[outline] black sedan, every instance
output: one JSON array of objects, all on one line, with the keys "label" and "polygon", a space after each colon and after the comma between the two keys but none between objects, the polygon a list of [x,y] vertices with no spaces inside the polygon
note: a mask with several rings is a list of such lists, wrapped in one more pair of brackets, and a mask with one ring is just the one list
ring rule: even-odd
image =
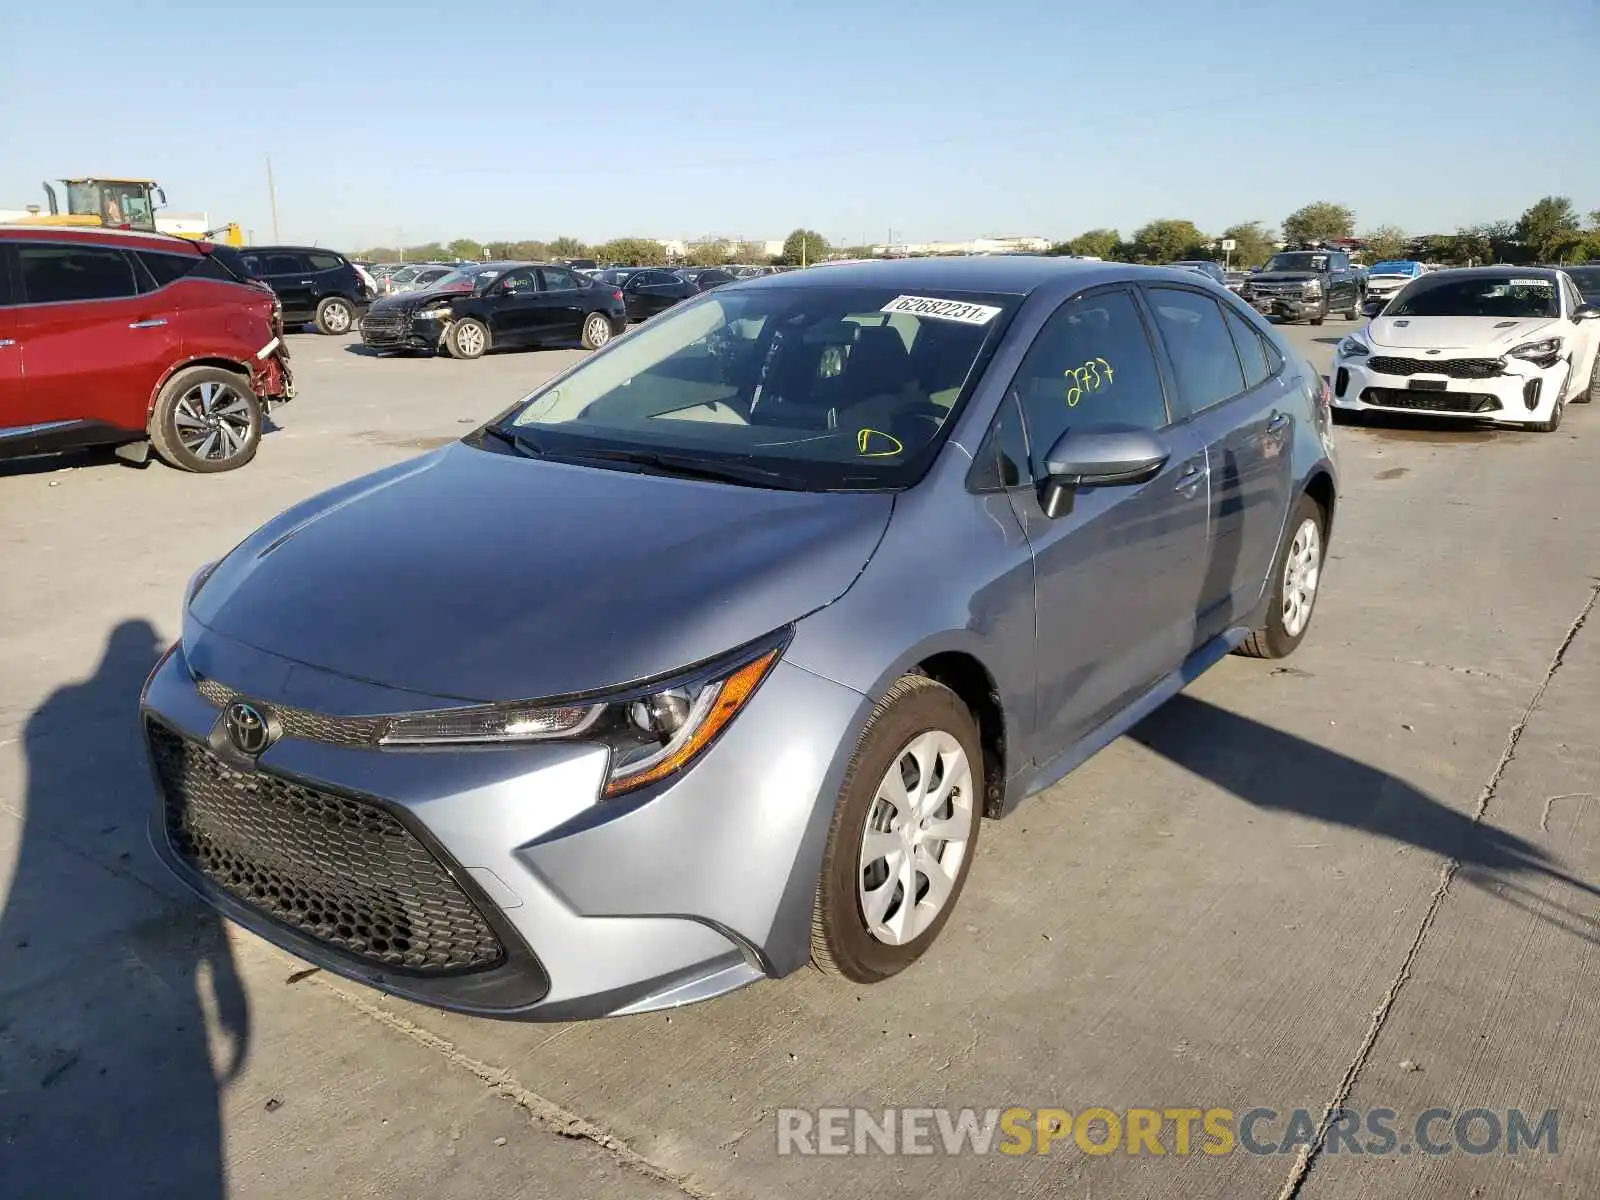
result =
[{"label": "black sedan", "polygon": [[628,320],[636,322],[646,320],[680,302],[735,280],[730,272],[716,268],[673,271],[661,269],[646,269],[629,276],[622,287]]},{"label": "black sedan", "polygon": [[464,266],[424,291],[383,299],[372,306],[359,327],[365,344],[376,350],[435,350],[462,359],[477,359],[490,349],[537,345],[577,339],[586,349],[597,349],[626,328],[627,316],[622,293],[614,286],[587,279],[566,266],[516,262],[496,262]]}]

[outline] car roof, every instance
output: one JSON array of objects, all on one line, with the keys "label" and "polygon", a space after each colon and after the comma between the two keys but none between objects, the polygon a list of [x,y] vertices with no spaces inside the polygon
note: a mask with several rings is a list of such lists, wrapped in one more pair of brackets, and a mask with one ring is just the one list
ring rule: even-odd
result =
[{"label": "car roof", "polygon": [[1474,267],[1450,268],[1428,272],[1428,278],[1432,279],[1446,276],[1458,278],[1492,278],[1508,276],[1532,276],[1552,279],[1564,272],[1559,268],[1500,264]]},{"label": "car roof", "polygon": [[903,289],[933,289],[1001,293],[1028,294],[1043,287],[1068,292],[1102,283],[1143,277],[1193,284],[1195,274],[1175,269],[1063,258],[1063,257],[1001,256],[881,260],[831,264],[824,270],[809,269],[757,276],[735,282],[740,289],[770,287],[790,288],[815,282],[818,286],[846,285]]},{"label": "car roof", "polygon": [[336,250],[326,247],[282,244],[272,245],[254,245],[240,248],[243,253],[276,252],[309,253],[320,253],[333,254],[347,260],[347,256]]},{"label": "car roof", "polygon": [[87,226],[48,225],[31,223],[0,223],[0,233],[9,236],[15,234],[25,237],[46,240],[78,242],[84,244],[133,244],[150,249],[179,252],[186,248],[198,254],[203,252],[193,240],[166,233]]}]

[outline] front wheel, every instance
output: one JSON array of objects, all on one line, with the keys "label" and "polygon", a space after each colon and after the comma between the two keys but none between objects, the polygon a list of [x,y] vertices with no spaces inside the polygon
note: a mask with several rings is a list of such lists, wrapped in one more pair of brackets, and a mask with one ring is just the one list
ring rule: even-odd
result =
[{"label": "front wheel", "polygon": [[487,351],[489,344],[489,335],[487,327],[481,322],[472,318],[466,318],[457,321],[451,326],[445,340],[450,356],[460,359],[478,359]]},{"label": "front wheel", "polygon": [[1309,323],[1313,326],[1319,326],[1323,325],[1329,313],[1328,303],[1324,299],[1316,315],[1309,319]]},{"label": "front wheel", "polygon": [[1364,302],[1358,290],[1353,295],[1350,306],[1346,310],[1344,315],[1345,319],[1352,322],[1360,320],[1363,314]]},{"label": "front wheel", "polygon": [[326,335],[342,335],[349,332],[353,324],[353,311],[349,303],[341,297],[328,297],[319,304],[315,317],[315,323],[318,331]]},{"label": "front wheel", "polygon": [[603,313],[592,313],[586,318],[581,331],[581,343],[584,348],[590,350],[597,350],[609,342],[612,333],[609,319]]},{"label": "front wheel", "polygon": [[1526,423],[1525,427],[1531,431],[1543,433],[1553,433],[1559,429],[1563,415],[1564,407],[1564,402],[1558,397],[1550,415],[1546,420]]},{"label": "front wheel", "polygon": [[1324,554],[1325,515],[1319,505],[1308,496],[1302,496],[1295,507],[1288,526],[1288,533],[1275,561],[1269,585],[1269,603],[1264,626],[1250,633],[1237,649],[1240,655],[1259,658],[1283,658],[1294,652],[1302,640],[1309,626],[1320,583]]},{"label": "front wheel", "polygon": [[149,428],[151,441],[161,458],[176,468],[197,473],[217,473],[243,466],[255,456],[261,435],[262,415],[261,404],[242,376],[220,368],[198,367],[179,372],[163,387],[152,412]]},{"label": "front wheel", "polygon": [[966,880],[978,839],[984,785],[981,745],[972,715],[953,691],[924,676],[907,675],[896,681],[869,717],[848,767],[831,824],[813,913],[812,958],[818,969],[861,983],[878,982],[902,971],[928,950],[950,916]]}]

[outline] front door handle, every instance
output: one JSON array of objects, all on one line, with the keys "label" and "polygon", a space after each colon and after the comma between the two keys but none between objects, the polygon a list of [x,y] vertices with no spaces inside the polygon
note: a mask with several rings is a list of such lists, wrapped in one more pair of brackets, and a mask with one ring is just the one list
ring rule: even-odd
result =
[{"label": "front door handle", "polygon": [[1186,496],[1192,497],[1206,477],[1206,471],[1192,462],[1182,472],[1174,488],[1175,491]]},{"label": "front door handle", "polygon": [[163,318],[154,318],[134,322],[129,325],[129,329],[140,329],[164,327],[168,324],[167,320]]},{"label": "front door handle", "polygon": [[1288,415],[1284,413],[1276,413],[1271,418],[1266,426],[1267,432],[1274,433],[1280,432],[1288,426],[1290,419]]},{"label": "front door handle", "polygon": [[0,348],[4,348],[13,346],[17,343],[12,339],[0,339]]}]

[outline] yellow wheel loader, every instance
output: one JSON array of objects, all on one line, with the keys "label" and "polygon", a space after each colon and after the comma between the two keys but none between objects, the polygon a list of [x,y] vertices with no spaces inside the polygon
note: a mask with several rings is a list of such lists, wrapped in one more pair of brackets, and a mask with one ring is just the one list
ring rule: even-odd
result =
[{"label": "yellow wheel loader", "polygon": [[165,194],[153,180],[98,178],[79,178],[58,181],[64,186],[66,201],[64,212],[56,189],[49,181],[43,185],[49,212],[38,211],[38,206],[30,206],[27,215],[15,218],[18,222],[68,226],[100,226],[154,232],[166,232],[194,240],[209,240],[240,247],[245,240],[238,223],[230,223],[214,229],[206,229],[204,219],[157,215],[157,210],[166,206]]}]

